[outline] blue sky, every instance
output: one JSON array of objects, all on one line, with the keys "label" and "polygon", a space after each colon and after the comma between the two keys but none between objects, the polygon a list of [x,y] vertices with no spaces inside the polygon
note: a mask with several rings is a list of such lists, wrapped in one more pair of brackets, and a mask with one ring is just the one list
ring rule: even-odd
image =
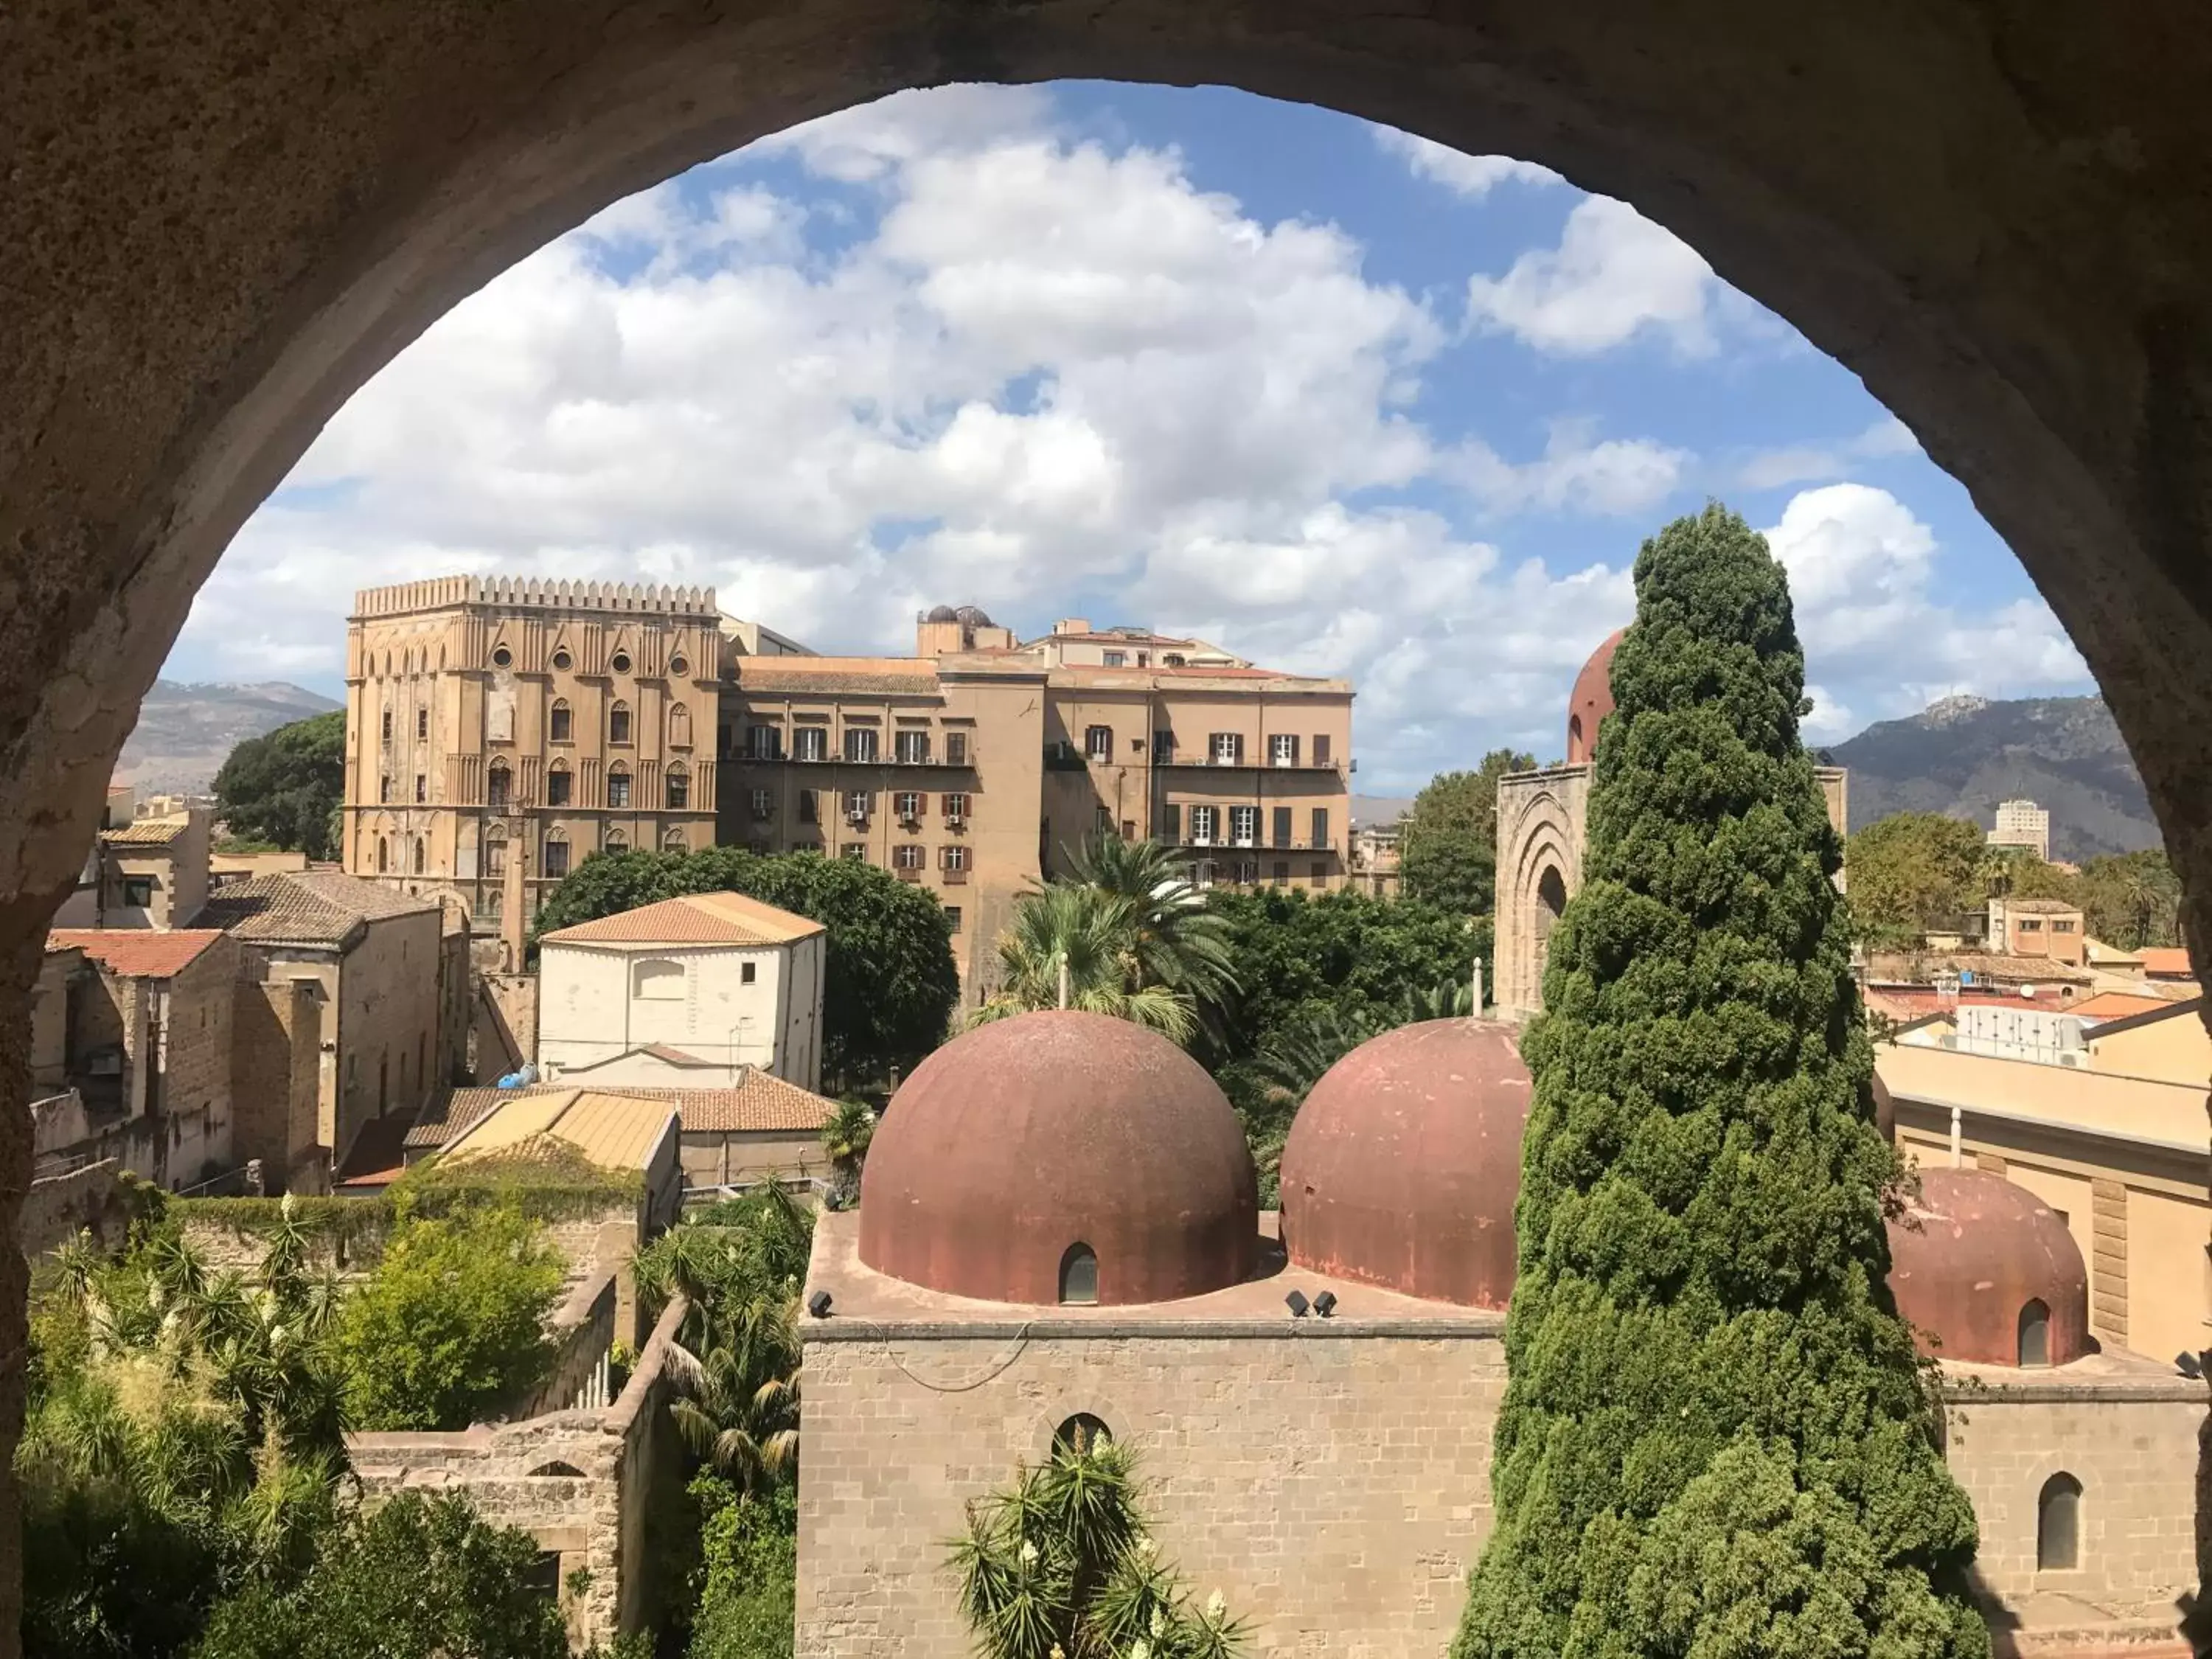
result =
[{"label": "blue sky", "polygon": [[1221,90],[1066,83],[906,94],[781,134],[610,208],[465,301],[353,399],[226,554],[167,665],[171,678],[339,684],[345,611],[355,587],[462,570],[714,584],[722,606],[835,652],[908,649],[917,608],[975,601],[1027,635],[1067,614],[1198,632],[1269,665],[1353,679],[1364,787],[1407,787],[1508,741],[1551,757],[1574,667],[1633,607],[1626,572],[1643,537],[1716,495],[1765,531],[1791,573],[1816,706],[1808,733],[1828,742],[1956,690],[2008,696],[2088,690],[2085,670],[2008,550],[1859,382],[1633,211],[1522,162],[1464,156],[1335,113]]}]

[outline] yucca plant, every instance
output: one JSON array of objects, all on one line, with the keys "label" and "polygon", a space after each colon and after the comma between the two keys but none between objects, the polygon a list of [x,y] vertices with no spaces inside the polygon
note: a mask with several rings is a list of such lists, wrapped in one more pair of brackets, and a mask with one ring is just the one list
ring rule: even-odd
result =
[{"label": "yucca plant", "polygon": [[1079,1433],[1040,1466],[1018,1468],[1013,1485],[969,1506],[967,1533],[948,1547],[963,1612],[984,1659],[1236,1659],[1248,1646],[1248,1627],[1230,1616],[1219,1591],[1196,1607],[1173,1570],[1162,1563],[1144,1522],[1131,1454],[1114,1443]]}]

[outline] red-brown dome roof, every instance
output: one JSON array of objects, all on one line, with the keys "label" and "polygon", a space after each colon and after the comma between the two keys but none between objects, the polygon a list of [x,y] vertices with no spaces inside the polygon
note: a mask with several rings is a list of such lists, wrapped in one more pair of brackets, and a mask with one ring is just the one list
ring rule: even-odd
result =
[{"label": "red-brown dome roof", "polygon": [[1922,1170],[1922,1195],[1905,1217],[1889,1223],[1890,1283],[1900,1314],[1918,1329],[1937,1338],[1931,1349],[1941,1358],[2011,1366],[2022,1364],[2023,1313],[2035,1302],[2044,1310],[2045,1364],[2066,1364],[2088,1351],[2087,1276],[2083,1257],[2063,1221],[2033,1194],[1995,1173],[1969,1168]]},{"label": "red-brown dome roof", "polygon": [[1571,694],[1567,733],[1566,761],[1571,764],[1589,762],[1594,757],[1601,722],[1614,711],[1614,704],[1610,683],[1610,671],[1614,653],[1626,630],[1625,627],[1611,634],[1594,652],[1577,675]]},{"label": "red-brown dome roof", "polygon": [[898,1090],[874,1136],[862,1176],[859,1255],[868,1267],[912,1283],[969,1297],[1021,1304],[1059,1303],[1063,1265],[1079,1244],[1095,1253],[1098,1304],[1161,1302],[1218,1290],[1249,1277],[1257,1261],[1256,1175],[1242,1128],[1229,1103],[1205,1071],[1171,1041],[1127,1022],[1079,1011],[1031,1012],[981,1026],[945,1044],[921,1064]]},{"label": "red-brown dome roof", "polygon": [[1280,1164],[1284,1238],[1291,1262],[1315,1271],[1361,1280],[1418,1297],[1497,1310],[1506,1306],[1516,1268],[1513,1218],[1531,1082],[1518,1054],[1516,1029],[1498,1022],[1448,1018],[1405,1026],[1369,1041],[1340,1060],[1311,1091],[1293,1122]]}]

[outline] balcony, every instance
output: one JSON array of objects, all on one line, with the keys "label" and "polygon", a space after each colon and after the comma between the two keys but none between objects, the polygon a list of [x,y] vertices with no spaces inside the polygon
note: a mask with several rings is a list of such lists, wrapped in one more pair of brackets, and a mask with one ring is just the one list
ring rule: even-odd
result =
[{"label": "balcony", "polygon": [[1307,755],[1303,747],[1297,758],[1281,759],[1251,754],[1229,758],[1218,758],[1206,750],[1177,747],[1164,751],[1156,747],[1151,758],[1153,766],[1211,769],[1323,773],[1343,775],[1351,764],[1342,758],[1317,761]]},{"label": "balcony", "polygon": [[946,885],[955,885],[964,884],[969,881],[969,872],[964,869],[946,869],[940,872],[941,882]]}]

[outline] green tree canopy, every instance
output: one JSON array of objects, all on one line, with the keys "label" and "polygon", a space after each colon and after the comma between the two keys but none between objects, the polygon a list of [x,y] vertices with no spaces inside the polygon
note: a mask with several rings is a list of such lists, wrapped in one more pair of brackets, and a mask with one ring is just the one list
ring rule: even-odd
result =
[{"label": "green tree canopy", "polygon": [[590,856],[556,888],[537,917],[536,935],[683,894],[734,890],[823,923],[828,939],[823,1014],[825,1070],[835,1079],[874,1079],[912,1066],[942,1041],[959,996],[946,914],[931,893],[861,860],[799,854],[764,856],[724,846],[683,854],[640,851]]},{"label": "green tree canopy", "polygon": [[1000,975],[998,990],[974,1012],[971,1024],[982,1024],[1029,1012],[1060,1007],[1064,984],[1066,1006],[1138,1024],[1180,1042],[1188,1042],[1198,1030],[1195,1006],[1190,995],[1164,984],[1145,982],[1139,968],[1139,903],[1127,896],[1099,887],[1056,881],[1021,897],[995,945]]},{"label": "green tree canopy", "polygon": [[2182,945],[2179,919],[2180,884],[2164,853],[2156,849],[2091,858],[2082,866],[2077,889],[2089,934],[2106,943],[2129,951]]},{"label": "green tree canopy", "polygon": [[1875,821],[1850,836],[1846,860],[1853,916],[1871,938],[1903,937],[1953,923],[1962,913],[1981,908],[1989,878],[1985,836],[1974,823],[1933,812],[1899,812]]},{"label": "green tree canopy", "polygon": [[343,1304],[337,1339],[356,1423],[375,1431],[459,1431],[513,1401],[542,1378],[553,1356],[544,1327],[563,1281],[563,1266],[538,1225],[508,1207],[466,1208],[444,1218],[406,1218],[393,1231],[374,1273]]},{"label": "green tree canopy", "polygon": [[1534,767],[1534,756],[1499,748],[1485,756],[1479,769],[1438,774],[1418,795],[1401,829],[1401,879],[1404,895],[1466,915],[1487,915],[1493,908],[1496,870],[1496,800],[1498,781],[1506,774]]},{"label": "green tree canopy", "polygon": [[313,860],[336,857],[337,844],[332,835],[344,790],[345,716],[340,709],[284,726],[264,736],[247,739],[234,747],[213,780],[218,813],[235,836],[306,853]]},{"label": "green tree canopy", "polygon": [[403,1659],[565,1659],[569,1650],[564,1620],[554,1600],[532,1583],[540,1551],[528,1532],[484,1523],[464,1498],[405,1492],[349,1515],[295,1588],[258,1583],[216,1607],[196,1659],[353,1659],[364,1655]]},{"label": "green tree canopy", "polygon": [[1522,1044],[1534,1080],[1516,1220],[1520,1263],[1506,1330],[1510,1382],[1494,1438],[1495,1530],[1474,1576],[1456,1659],[1553,1659],[1560,1655],[1871,1654],[1905,1659],[1986,1656],[1990,1638],[1967,1592],[1975,1516],[1945,1468],[1930,1379],[1889,1296],[1883,1201],[1900,1168],[1873,1124],[1872,1053],[1850,970],[1846,906],[1831,882],[1842,854],[1799,734],[1804,668],[1783,569],[1741,519],[1716,504],[1644,544],[1635,567],[1638,612],[1613,664],[1617,708],[1596,753],[1584,883],[1553,933],[1540,1015]]}]

